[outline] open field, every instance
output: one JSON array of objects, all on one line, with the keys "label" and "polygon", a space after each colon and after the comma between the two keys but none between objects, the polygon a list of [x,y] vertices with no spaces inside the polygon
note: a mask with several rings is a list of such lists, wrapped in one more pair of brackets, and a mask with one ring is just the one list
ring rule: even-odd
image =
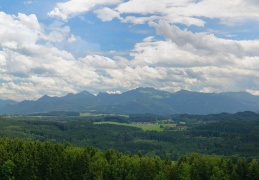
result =
[{"label": "open field", "polygon": [[105,114],[93,113],[83,112],[85,113],[80,113],[81,118],[82,117],[86,117],[90,116],[95,117],[110,116],[119,116],[128,118],[129,116],[128,115],[118,114]]},{"label": "open field", "polygon": [[141,124],[143,123],[138,123],[132,124],[134,123],[129,124],[125,123],[121,123],[108,121],[106,122],[96,122],[93,124],[110,124],[117,125],[128,126],[133,127],[140,128],[144,131],[157,131],[162,132],[164,130],[161,126],[165,127],[166,126],[176,126],[176,124],[157,124],[145,123]]}]

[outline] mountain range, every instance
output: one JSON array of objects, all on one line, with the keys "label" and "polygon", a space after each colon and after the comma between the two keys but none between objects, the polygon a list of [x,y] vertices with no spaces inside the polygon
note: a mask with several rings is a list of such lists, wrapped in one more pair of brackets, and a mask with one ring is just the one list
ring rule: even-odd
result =
[{"label": "mountain range", "polygon": [[70,93],[62,97],[51,97],[46,95],[34,101],[27,101],[17,102],[5,100],[0,100],[0,114],[22,114],[39,113],[55,111],[60,111],[93,112],[105,113],[126,114],[141,114],[150,113],[160,115],[183,114],[183,113],[194,114],[213,114],[225,112],[232,113],[243,111],[248,111],[259,112],[259,96],[252,95],[246,92],[207,93],[194,92],[183,90],[174,93],[153,89],[155,88],[139,88],[118,94],[99,93],[97,96],[85,91],[75,94]]}]

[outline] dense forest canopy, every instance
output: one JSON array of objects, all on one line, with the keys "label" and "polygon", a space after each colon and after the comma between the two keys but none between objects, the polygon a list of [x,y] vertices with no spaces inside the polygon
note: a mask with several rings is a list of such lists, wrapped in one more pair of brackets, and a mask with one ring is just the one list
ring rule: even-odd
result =
[{"label": "dense forest canopy", "polygon": [[[149,114],[143,115],[138,114],[129,116],[112,114],[95,114],[83,113],[79,116],[4,116],[0,117],[0,136],[3,137],[30,139],[42,141],[50,141],[56,143],[64,143],[69,142],[71,145],[80,147],[91,146],[104,150],[112,148],[125,153],[136,153],[140,150],[143,155],[154,156],[158,156],[163,159],[168,155],[172,160],[176,160],[181,156],[190,154],[194,152],[209,155],[219,155],[228,156],[237,155],[248,158],[259,158],[259,121],[258,114],[250,112],[244,112],[233,114],[197,115],[188,115],[188,114],[169,116],[168,117]],[[53,115],[58,113],[49,113]]]},{"label": "dense forest canopy", "polygon": [[162,116],[150,114],[138,114],[132,115],[87,113],[59,112],[52,112],[39,114],[8,116],[0,116],[0,179],[131,179],[174,179],[178,180],[187,179],[229,179],[233,180],[242,179],[259,179],[259,167],[258,163],[259,155],[259,115],[252,112],[242,112],[234,114],[225,113],[206,115],[196,115],[184,114],[169,116]]},{"label": "dense forest canopy", "polygon": [[259,179],[259,167],[257,159],[248,160],[238,157],[227,158],[218,156],[202,156],[195,153],[188,156],[183,156],[177,161],[172,161],[167,156],[164,161],[157,157],[153,157],[143,156],[140,152],[137,154],[124,154],[114,150],[101,151],[92,147],[81,148],[72,146],[68,144],[56,144],[48,142],[43,142],[27,140],[0,138],[0,150],[1,154],[0,159],[0,178],[3,179],[65,179],[116,179],[141,180],[154,179],[158,180],[173,179],[177,180],[190,179],[199,179],[204,180],[213,179],[217,180],[222,179],[233,179],[238,180],[251,179]]}]

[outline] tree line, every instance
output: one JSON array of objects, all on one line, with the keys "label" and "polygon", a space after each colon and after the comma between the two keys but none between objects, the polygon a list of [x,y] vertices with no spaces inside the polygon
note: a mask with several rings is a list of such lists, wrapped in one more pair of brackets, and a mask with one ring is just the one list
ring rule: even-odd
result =
[{"label": "tree line", "polygon": [[194,153],[188,156],[182,156],[176,161],[171,161],[168,156],[163,160],[156,156],[152,157],[148,156],[143,156],[141,152],[134,154],[125,154],[112,149],[104,151],[89,146],[84,148],[82,147],[74,147],[67,143],[63,144],[47,142],[42,142],[38,141],[7,138],[0,138],[0,179],[40,179],[96,179],[100,179],[149,180],[153,179],[160,180],[170,179],[179,180],[193,179],[198,180],[216,180],[220,179],[231,180],[259,180],[259,165],[257,159],[247,159],[236,156],[231,157],[211,156],[207,156]]}]

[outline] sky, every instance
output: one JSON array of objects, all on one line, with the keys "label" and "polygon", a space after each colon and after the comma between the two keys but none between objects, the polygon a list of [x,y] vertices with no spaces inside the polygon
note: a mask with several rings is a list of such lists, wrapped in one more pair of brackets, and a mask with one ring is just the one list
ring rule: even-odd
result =
[{"label": "sky", "polygon": [[28,1],[16,0],[0,0],[0,99],[10,99],[18,101],[27,100],[35,100],[46,94],[50,96],[63,96],[69,93],[77,93],[85,90],[96,95],[99,92],[118,93],[141,87],[150,87],[171,92],[175,92],[182,89],[200,92],[230,92],[245,91],[255,95],[259,95],[259,0],[253,0],[124,0],[32,0]]}]

